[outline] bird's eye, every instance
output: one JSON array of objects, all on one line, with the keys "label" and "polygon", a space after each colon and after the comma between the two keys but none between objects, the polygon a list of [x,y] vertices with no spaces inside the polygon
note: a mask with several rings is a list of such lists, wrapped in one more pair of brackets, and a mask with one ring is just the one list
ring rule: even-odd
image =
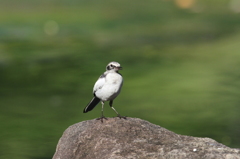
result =
[{"label": "bird's eye", "polygon": [[114,67],[112,64],[109,66]]}]

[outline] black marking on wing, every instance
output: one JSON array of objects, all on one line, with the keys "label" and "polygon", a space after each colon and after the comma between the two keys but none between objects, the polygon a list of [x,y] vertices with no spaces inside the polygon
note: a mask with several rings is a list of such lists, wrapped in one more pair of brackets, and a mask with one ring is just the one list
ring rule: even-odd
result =
[{"label": "black marking on wing", "polygon": [[95,96],[94,96],[92,100],[88,103],[88,105],[84,108],[83,113],[87,113],[87,112],[92,110],[100,101],[100,99]]},{"label": "black marking on wing", "polygon": [[108,73],[105,73],[103,74],[98,78],[105,78],[107,74]]}]

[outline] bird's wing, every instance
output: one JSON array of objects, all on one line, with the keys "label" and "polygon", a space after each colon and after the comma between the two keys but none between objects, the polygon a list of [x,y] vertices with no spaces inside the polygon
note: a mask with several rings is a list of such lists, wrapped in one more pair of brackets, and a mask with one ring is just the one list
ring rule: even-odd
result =
[{"label": "bird's wing", "polygon": [[102,88],[105,83],[105,79],[106,75],[104,72],[104,74],[100,76],[98,80],[96,82],[93,89],[93,93],[94,93],[98,90]]},{"label": "bird's wing", "polygon": [[100,99],[96,97],[93,97],[93,98],[84,109],[83,112],[86,113],[89,111],[91,111],[100,101]]}]

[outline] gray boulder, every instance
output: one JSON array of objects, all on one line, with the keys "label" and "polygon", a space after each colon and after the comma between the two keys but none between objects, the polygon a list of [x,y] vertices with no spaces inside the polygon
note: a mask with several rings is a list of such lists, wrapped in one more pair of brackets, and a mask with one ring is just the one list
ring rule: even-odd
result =
[{"label": "gray boulder", "polygon": [[166,129],[157,125],[152,124],[147,121],[136,118],[118,119],[120,118],[108,118],[108,120],[104,120],[103,123],[99,120],[90,120],[77,123],[67,128],[60,139],[55,153],[53,159],[240,159],[240,149],[236,149],[230,148],[209,138],[203,138],[180,135]]}]

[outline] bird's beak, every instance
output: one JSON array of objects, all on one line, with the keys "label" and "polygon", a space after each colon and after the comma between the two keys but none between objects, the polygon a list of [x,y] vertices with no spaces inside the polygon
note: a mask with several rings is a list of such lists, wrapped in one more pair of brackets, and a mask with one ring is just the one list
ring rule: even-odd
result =
[{"label": "bird's beak", "polygon": [[122,70],[122,67],[115,67],[119,70]]}]

